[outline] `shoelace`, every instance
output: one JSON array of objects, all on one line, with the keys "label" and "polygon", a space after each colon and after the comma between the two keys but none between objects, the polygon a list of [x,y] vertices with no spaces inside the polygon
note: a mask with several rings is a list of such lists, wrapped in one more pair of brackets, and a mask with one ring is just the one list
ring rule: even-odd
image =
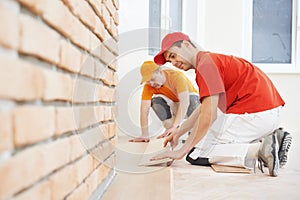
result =
[{"label": "shoelace", "polygon": [[[264,165],[264,163],[262,159],[260,158],[258,158],[258,169],[260,169],[262,173],[264,173],[263,169]],[[254,168],[254,172],[256,173],[255,169],[255,165]],[[256,165],[256,162],[255,163]]]}]

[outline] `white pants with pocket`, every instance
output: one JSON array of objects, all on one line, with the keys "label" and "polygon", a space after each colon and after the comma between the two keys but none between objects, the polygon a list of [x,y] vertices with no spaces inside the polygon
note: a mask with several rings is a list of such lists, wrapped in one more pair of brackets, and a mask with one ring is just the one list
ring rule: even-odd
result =
[{"label": "white pants with pocket", "polygon": [[280,117],[282,108],[281,106],[273,109],[261,112],[248,114],[225,114],[220,111],[218,112],[218,116],[216,120],[212,125],[204,137],[195,147],[195,150],[190,155],[191,159],[196,159],[199,157],[209,158],[209,162],[213,164],[225,165],[232,166],[245,167],[245,158],[247,154],[250,143],[257,142],[261,138],[271,133],[280,126]]}]

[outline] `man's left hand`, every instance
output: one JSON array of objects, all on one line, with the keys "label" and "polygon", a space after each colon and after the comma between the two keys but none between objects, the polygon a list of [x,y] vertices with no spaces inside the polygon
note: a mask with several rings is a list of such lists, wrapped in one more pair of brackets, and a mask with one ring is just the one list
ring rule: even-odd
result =
[{"label": "man's left hand", "polygon": [[164,132],[164,133],[158,136],[157,139],[163,138],[168,136],[175,130],[176,130],[177,127],[172,127],[168,129]]}]

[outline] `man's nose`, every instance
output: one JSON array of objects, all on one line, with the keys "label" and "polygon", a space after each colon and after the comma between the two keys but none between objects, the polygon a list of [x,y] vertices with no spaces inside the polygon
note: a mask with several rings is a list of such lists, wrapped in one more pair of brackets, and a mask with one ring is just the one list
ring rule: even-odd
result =
[{"label": "man's nose", "polygon": [[154,84],[154,82],[153,81],[149,81],[149,83],[152,87]]},{"label": "man's nose", "polygon": [[174,67],[176,63],[176,62],[173,58],[171,61],[171,62]]}]

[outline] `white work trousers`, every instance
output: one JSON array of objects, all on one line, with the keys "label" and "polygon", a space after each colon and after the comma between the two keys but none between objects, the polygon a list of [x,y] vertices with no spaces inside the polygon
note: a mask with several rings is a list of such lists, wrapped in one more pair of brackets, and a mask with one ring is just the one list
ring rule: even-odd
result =
[{"label": "white work trousers", "polygon": [[218,112],[218,116],[202,140],[195,146],[195,150],[189,156],[194,159],[201,157],[209,158],[210,163],[215,164],[232,166],[245,167],[245,159],[250,144],[273,132],[275,129],[279,128],[280,122],[280,118],[282,106],[266,111],[248,114],[225,114],[220,111]]}]

